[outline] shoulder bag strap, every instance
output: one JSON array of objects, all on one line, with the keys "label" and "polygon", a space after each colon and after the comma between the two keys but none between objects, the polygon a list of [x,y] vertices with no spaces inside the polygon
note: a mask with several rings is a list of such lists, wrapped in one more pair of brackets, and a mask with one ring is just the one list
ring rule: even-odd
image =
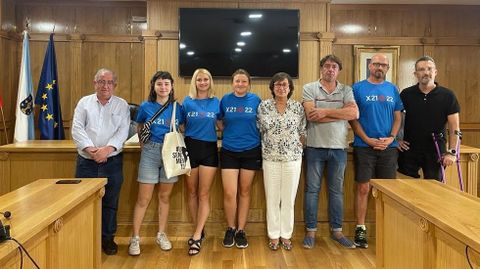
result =
[{"label": "shoulder bag strap", "polygon": [[164,104],[163,104],[161,108],[146,122],[150,122],[150,126],[156,118],[167,108],[170,102],[169,100]]},{"label": "shoulder bag strap", "polygon": [[176,104],[177,104],[176,100],[173,104],[173,109],[171,119],[170,128],[170,132],[173,132],[171,131],[177,132],[176,127],[175,120],[176,122]]}]

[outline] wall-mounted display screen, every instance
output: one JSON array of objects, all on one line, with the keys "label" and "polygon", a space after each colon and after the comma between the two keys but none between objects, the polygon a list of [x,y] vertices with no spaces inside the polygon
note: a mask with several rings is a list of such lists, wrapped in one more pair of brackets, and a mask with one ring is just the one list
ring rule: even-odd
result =
[{"label": "wall-mounted display screen", "polygon": [[288,73],[293,77],[298,77],[299,25],[299,10],[259,9],[222,9],[180,8],[179,37],[179,76],[191,76],[197,68],[206,68],[215,76],[229,77],[236,69],[241,68],[246,70],[254,77],[270,77],[277,72],[283,71]]}]

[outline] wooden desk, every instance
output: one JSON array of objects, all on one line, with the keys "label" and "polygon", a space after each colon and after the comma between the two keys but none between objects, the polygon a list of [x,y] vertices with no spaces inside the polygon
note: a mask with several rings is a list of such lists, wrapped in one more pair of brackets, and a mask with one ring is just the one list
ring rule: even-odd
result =
[{"label": "wooden desk", "polygon": [[[77,152],[72,140],[54,141],[45,141],[36,140],[23,143],[0,146],[0,195],[16,189],[40,178],[74,177]],[[117,218],[118,222],[118,236],[127,236],[131,234],[133,210],[137,197],[138,189],[137,176],[140,157],[140,149],[138,144],[124,146],[124,180],[121,191]],[[176,224],[168,226],[169,234],[180,236],[191,236],[193,228],[187,204],[187,194],[183,176],[175,185],[171,196],[169,222]],[[259,170],[256,174],[252,187],[252,197],[248,219],[247,233],[253,235],[265,235],[266,209],[262,174]],[[223,208],[223,189],[219,168],[211,189],[211,212],[207,222],[207,231],[212,235],[223,236],[225,225],[225,220]],[[354,177],[353,154],[349,151],[347,159],[344,188],[344,233],[352,237],[356,222],[354,211],[354,200],[355,190]],[[461,163],[468,191],[477,195],[478,154],[480,149],[462,146]],[[319,235],[329,236],[328,212],[327,208],[328,200],[325,181],[323,181],[319,198],[318,219]],[[155,236],[158,224],[157,211],[157,195],[154,195],[145,215],[145,220],[142,226],[142,235]],[[303,216],[304,184],[305,173],[303,169],[297,194],[295,206],[295,214],[296,232],[303,233],[304,229]],[[366,220],[370,236],[374,236],[375,226],[375,208],[374,203],[369,203]],[[448,183],[455,183],[459,181],[453,177]],[[456,172],[453,168],[450,173],[456,176]]]},{"label": "wooden desk", "polygon": [[[0,146],[0,194],[13,190],[32,182],[38,178],[49,178],[70,177],[74,176],[77,152],[73,140],[55,141],[46,141],[35,140],[26,142]],[[118,223],[118,236],[130,236],[132,229],[133,210],[137,198],[138,190],[137,176],[140,157],[140,147],[136,144],[125,146],[123,164],[124,180],[121,191],[117,217]],[[168,234],[174,236],[191,236],[193,228],[187,203],[187,193],[183,176],[175,185],[171,195]],[[266,210],[263,177],[260,170],[256,175],[252,187],[252,197],[248,219],[247,233],[251,235],[264,235],[266,230]],[[223,206],[223,190],[220,171],[218,168],[211,190],[211,212],[207,221],[206,231],[211,235],[223,236],[225,229],[225,220]],[[344,230],[346,234],[352,235],[355,227],[354,206],[353,156],[350,151],[347,158],[348,163],[345,175]],[[153,195],[150,205],[147,210],[142,228],[141,235],[155,236],[158,225],[157,208],[157,195]],[[324,179],[319,200],[318,221],[319,234],[328,236],[329,232],[326,186]],[[304,173],[302,173],[296,199],[295,210],[296,231],[303,234],[304,229],[303,216],[304,182]],[[373,236],[375,215],[374,204],[370,203],[366,222]]]},{"label": "wooden desk", "polygon": [[[480,184],[478,184],[480,174],[480,170],[478,168],[478,162],[480,151],[480,149],[467,146],[461,144],[460,153],[460,163],[464,185],[464,191],[471,194],[475,196],[479,196],[480,192]],[[456,163],[446,168],[445,172],[446,184],[460,190],[459,178],[457,170]],[[402,178],[411,179],[411,177],[398,173],[397,174],[398,178]]]},{"label": "wooden desk", "polygon": [[[101,198],[105,192],[103,187],[106,183],[106,179],[84,179],[80,184],[54,184],[59,179],[41,179],[0,197],[0,211],[9,211],[13,214],[10,220],[0,217],[3,223],[11,226],[11,236],[23,244],[33,258],[41,268],[57,269],[72,268],[101,268]],[[20,258],[16,243],[12,241],[0,242],[0,268],[19,268]],[[23,261],[27,268],[35,268],[24,254]]]},{"label": "wooden desk", "polygon": [[480,268],[480,199],[435,181],[421,180],[398,179],[396,180],[372,180],[373,189],[372,193],[376,201],[376,222],[377,268],[407,268],[411,269],[420,268],[469,268],[465,252],[468,245],[468,255],[474,268]]}]

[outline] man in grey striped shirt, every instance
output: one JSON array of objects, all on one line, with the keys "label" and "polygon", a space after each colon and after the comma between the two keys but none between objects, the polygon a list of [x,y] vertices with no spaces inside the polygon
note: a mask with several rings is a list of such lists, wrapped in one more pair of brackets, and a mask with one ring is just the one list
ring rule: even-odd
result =
[{"label": "man in grey striped shirt", "polygon": [[324,170],[327,169],[328,205],[329,219],[331,234],[331,238],[346,248],[355,248],[354,244],[342,234],[343,214],[343,188],[344,174],[347,161],[347,135],[348,131],[347,120],[358,119],[358,109],[352,92],[352,88],[337,81],[338,74],[342,68],[341,60],[334,55],[328,55],[320,60],[321,79],[304,85],[303,92],[303,104],[307,118],[307,136],[305,154],[306,165],[307,169],[305,181],[304,212],[306,232],[303,244],[305,248],[313,248],[315,241],[315,235],[317,228],[317,216],[319,195]]}]

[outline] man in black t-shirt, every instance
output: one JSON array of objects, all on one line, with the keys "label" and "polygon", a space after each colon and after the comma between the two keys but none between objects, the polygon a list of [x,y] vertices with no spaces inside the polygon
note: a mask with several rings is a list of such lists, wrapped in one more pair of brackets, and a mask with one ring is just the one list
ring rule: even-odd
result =
[{"label": "man in black t-shirt", "polygon": [[[454,93],[450,90],[439,85],[435,81],[437,71],[434,60],[428,56],[423,56],[416,61],[414,73],[418,80],[417,84],[403,90],[400,95],[405,109],[405,119],[403,140],[399,141],[399,147],[400,153],[398,161],[399,166],[398,171],[403,174],[416,178],[420,177],[418,172],[421,167],[425,179],[434,179],[441,180],[442,176],[440,172],[440,162],[444,166],[448,166],[456,161],[456,151],[459,131],[459,115],[460,107]],[[438,161],[438,156],[432,134],[433,133],[438,137],[437,141],[442,155],[441,161]],[[446,140],[448,137],[449,148],[446,148]],[[446,124],[448,124],[448,136],[446,134]]]}]

